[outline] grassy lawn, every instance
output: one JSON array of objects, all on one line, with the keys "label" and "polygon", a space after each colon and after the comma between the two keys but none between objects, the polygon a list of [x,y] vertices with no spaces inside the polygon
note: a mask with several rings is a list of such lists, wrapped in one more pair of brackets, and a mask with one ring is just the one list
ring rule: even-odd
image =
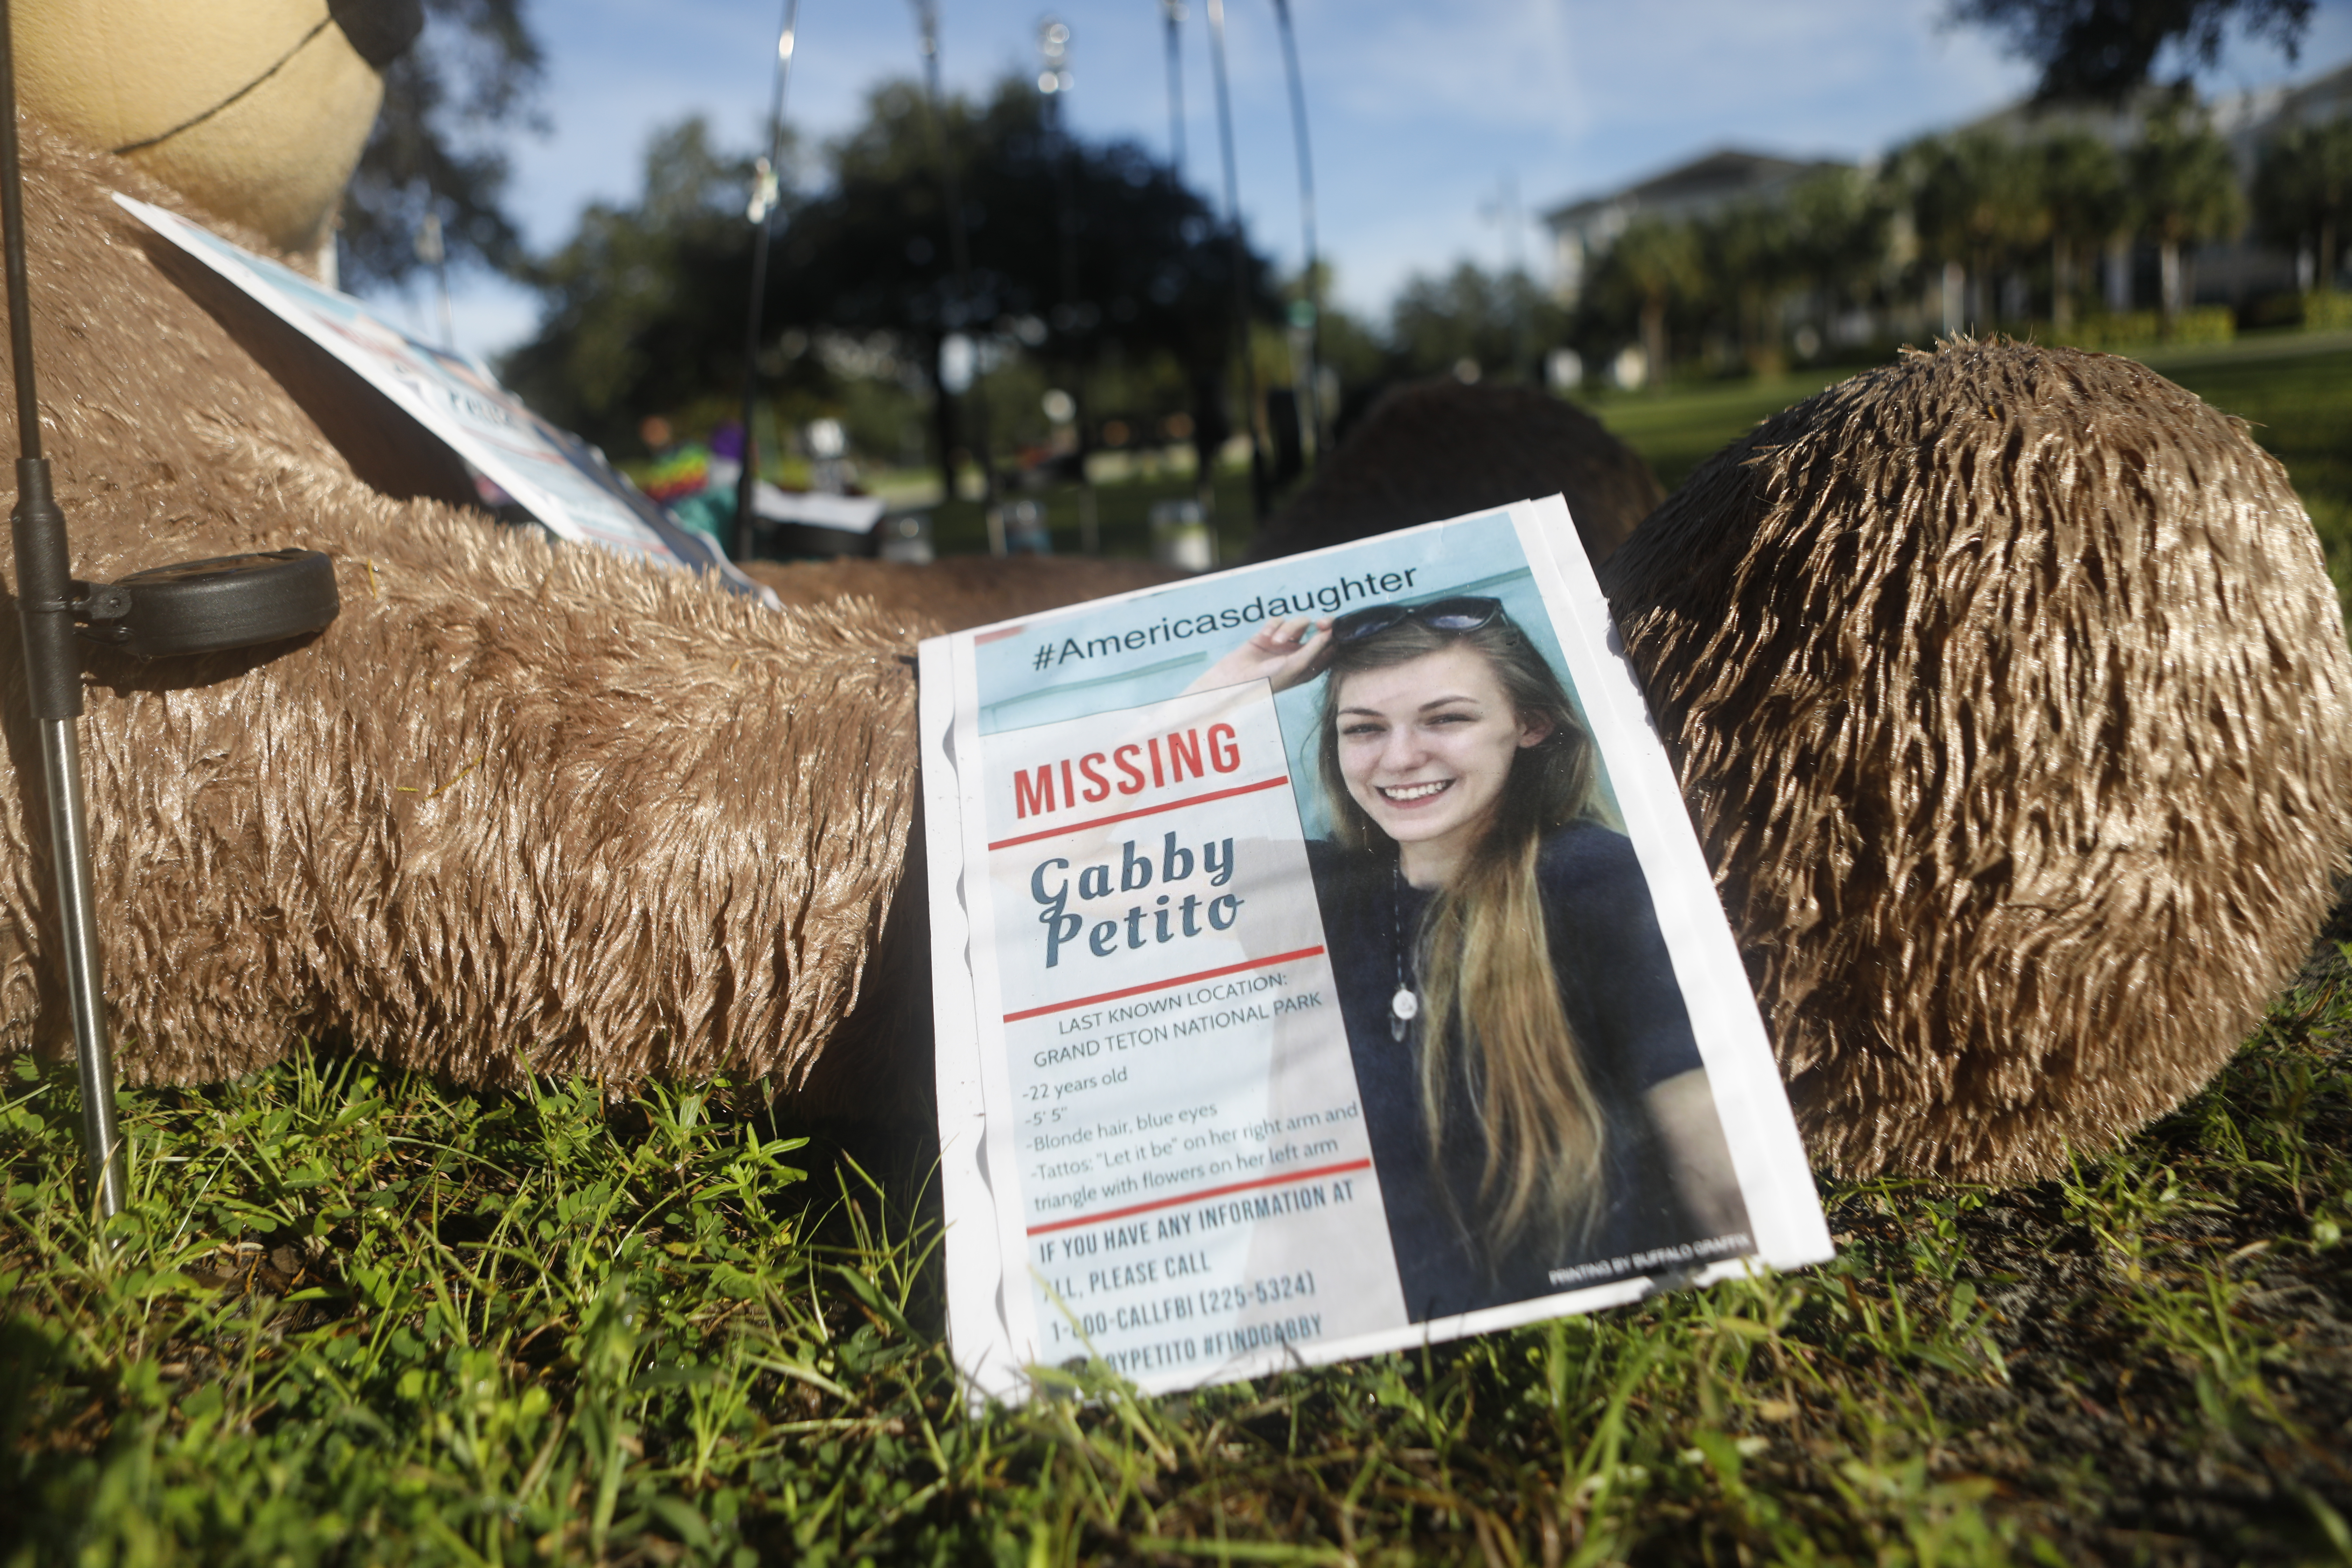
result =
[{"label": "grassy lawn", "polygon": [[[2249,337],[2228,345],[2146,353],[2146,363],[2211,403],[2251,422],[2255,438],[2284,463],[2322,540],[2332,575],[2347,605],[2352,605],[2352,335],[2292,333]],[[1744,382],[1673,391],[1662,395],[1622,395],[1597,402],[1592,409],[1614,433],[1645,457],[1669,490],[1678,487],[1698,463],[1761,420],[1851,373],[1843,371],[1766,382]]]},{"label": "grassy lawn", "polygon": [[2185,356],[2177,363],[2151,356],[2156,368],[2204,399],[2251,422],[2254,437],[2285,464],[2317,531],[2340,596],[2352,605],[2352,345],[2328,352],[2258,357]]},{"label": "grassy lawn", "polygon": [[[1096,486],[1095,500],[1100,553],[1112,557],[1150,557],[1150,509],[1161,500],[1193,500],[1197,494],[1192,475],[1172,473],[1152,478],[1139,478]],[[1224,468],[1216,475],[1214,518],[1223,562],[1238,562],[1254,531],[1247,470]],[[1056,484],[1034,492],[1006,485],[1006,497],[1039,500],[1056,553],[1080,553],[1083,539],[1081,490],[1074,484]],[[932,509],[935,547],[940,553],[985,553],[988,544],[984,505],[975,500],[959,500]]]},{"label": "grassy lawn", "polygon": [[[77,1106],[70,1072],[0,1064],[0,1564],[995,1563],[1875,1564],[2352,1563],[2352,965],[2327,945],[2218,1081],[2115,1156],[2078,1161],[2065,1179],[2008,1191],[1888,1181],[1825,1187],[1840,1255],[1831,1265],[1483,1339],[1176,1398],[1139,1399],[1109,1380],[1059,1381],[1023,1411],[967,1411],[940,1336],[933,1148],[919,1130],[796,1126],[755,1083],[659,1089],[607,1110],[593,1083],[546,1081],[521,1094],[463,1094],[321,1050],[230,1086],[125,1093],[134,1204],[101,1236],[75,1201]],[[2205,358],[2167,373],[2252,421],[2322,520],[2341,584],[2352,551],[2352,348]],[[1603,413],[1669,479],[1809,384],[1612,402]],[[1106,489],[1105,542],[1133,553],[1149,490],[1121,486],[1116,526]]]},{"label": "grassy lawn", "polygon": [[1762,420],[1853,373],[1843,370],[1768,380],[1750,380],[1595,399],[1586,405],[1608,428],[1644,457],[1668,492],[1677,489],[1700,462]]},{"label": "grassy lawn", "polygon": [[[2252,425],[2256,438],[2284,462],[2321,537],[2338,590],[2352,605],[2352,333],[2294,333],[2249,336],[2231,344],[2149,353],[2141,357],[2163,374]],[[1602,395],[1587,404],[1610,429],[1643,456],[1669,491],[1679,486],[1700,462],[1763,419],[1855,372],[1848,366],[1772,380],[1676,385],[1663,395]],[[1174,475],[1098,486],[1097,510],[1103,554],[1149,556],[1149,508],[1158,500],[1192,497],[1191,478]],[[1251,535],[1247,474],[1228,468],[1218,475],[1216,516],[1225,560],[1238,560]],[[983,509],[975,501],[959,501],[936,509],[936,537],[941,552],[980,552],[987,548]],[[1057,552],[1075,554],[1080,547],[1079,493],[1074,486],[1055,486],[1039,493]]]},{"label": "grassy lawn", "polygon": [[357,1062],[309,1057],[230,1087],[127,1095],[136,1204],[101,1239],[71,1199],[76,1110],[69,1077],[18,1063],[0,1112],[0,1290],[8,1301],[0,1357],[0,1555],[16,1563],[404,1562],[835,1563],[2083,1563],[2339,1561],[2352,1553],[2352,1327],[2345,1310],[2352,1256],[2352,974],[2317,964],[2220,1081],[2115,1158],[2083,1162],[2067,1179],[2006,1193],[1886,1181],[1827,1190],[1841,1255],[1831,1266],[1478,1340],[1177,1398],[1138,1399],[1106,1379],[1061,1383],[1022,1412],[966,1413],[943,1348],[921,1141],[857,1152],[778,1123],[752,1087],[659,1090],[604,1113],[591,1085],[546,1083],[523,1095],[460,1096]]}]

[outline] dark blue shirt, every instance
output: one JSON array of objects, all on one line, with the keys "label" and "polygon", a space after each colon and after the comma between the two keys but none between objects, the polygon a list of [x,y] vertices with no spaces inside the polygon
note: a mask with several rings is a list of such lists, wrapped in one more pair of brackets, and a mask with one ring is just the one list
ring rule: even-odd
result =
[{"label": "dark blue shirt", "polygon": [[1525,1238],[1496,1253],[1476,1225],[1486,1145],[1466,1084],[1451,1093],[1442,1159],[1433,1159],[1420,1083],[1419,1024],[1400,1043],[1390,1028],[1401,939],[1409,959],[1431,894],[1401,882],[1392,847],[1360,855],[1317,842],[1309,849],[1330,957],[1409,1315],[1416,1322],[1651,1271],[1628,1266],[1579,1279],[1574,1287],[1550,1283],[1551,1269],[1622,1258],[1648,1248],[1701,1239],[1683,1212],[1642,1096],[1665,1079],[1703,1066],[1639,864],[1626,837],[1594,822],[1578,822],[1552,831],[1540,847],[1538,874],[1551,962],[1566,1015],[1601,1109],[1605,1151],[1598,1218],[1581,1243]]}]

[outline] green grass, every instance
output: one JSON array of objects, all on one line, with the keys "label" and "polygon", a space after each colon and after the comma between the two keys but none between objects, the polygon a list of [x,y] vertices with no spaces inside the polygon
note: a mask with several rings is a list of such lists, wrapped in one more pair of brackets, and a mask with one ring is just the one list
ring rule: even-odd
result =
[{"label": "green grass", "polygon": [[2157,369],[2209,402],[2251,422],[2254,437],[2285,465],[2317,532],[2340,597],[2352,606],[2352,348],[2334,352],[2242,358],[2185,355],[2179,363],[2154,360]]},{"label": "green grass", "polygon": [[[2213,405],[2251,421],[2256,439],[2284,462],[2321,539],[2332,577],[2348,607],[2352,605],[2352,334],[2289,332],[2251,335],[2230,344],[2147,352],[2146,363]],[[1592,409],[1612,431],[1643,456],[1670,491],[1680,485],[1697,464],[1763,419],[1850,373],[1838,371],[1768,382],[1750,381],[1675,389],[1659,395],[1621,395],[1596,401]]]},{"label": "green grass", "polygon": [[[969,1410],[940,1336],[937,1215],[921,1134],[793,1126],[755,1084],[659,1089],[607,1108],[594,1084],[543,1081],[523,1094],[467,1094],[324,1052],[211,1089],[126,1091],[134,1203],[100,1234],[77,1203],[76,1098],[68,1072],[0,1067],[0,1564],[409,1563],[1298,1563],[1979,1564],[2352,1563],[2352,970],[2328,953],[2211,1087],[2114,1156],[2079,1161],[2066,1179],[2005,1191],[1885,1181],[1826,1188],[1838,1258],[1829,1265],[1513,1332],[1180,1397],[1141,1398],[1107,1379],[1059,1377],[1024,1410]],[[2167,364],[2182,384],[2254,421],[2320,520],[2341,584],[2352,525],[2352,353],[2247,351]],[[1610,404],[1606,417],[1670,477],[1810,386],[1797,382]],[[1106,511],[1106,542],[1139,553],[1146,486]]]},{"label": "green grass", "polygon": [[1593,399],[1587,405],[1603,424],[1647,461],[1669,493],[1678,487],[1700,462],[1768,417],[1852,373],[1843,369],[1766,380],[1749,380],[1674,388],[1653,394],[1627,394]]},{"label": "green grass", "polygon": [[216,1089],[126,1092],[134,1204],[100,1236],[73,1200],[76,1108],[69,1075],[18,1062],[1,1112],[0,1560],[15,1563],[1762,1563],[1912,1564],[2352,1561],[2351,1403],[2352,988],[2340,963],[2295,992],[2217,1084],[2115,1158],[2084,1162],[2069,1179],[2008,1193],[1885,1181],[1830,1189],[1835,1262],[1578,1320],[1181,1397],[1139,1398],[1107,1378],[1058,1378],[1026,1409],[968,1411],[940,1337],[935,1222],[919,1141],[865,1159],[779,1122],[753,1085],[656,1090],[606,1110],[585,1082],[473,1096],[317,1054]]},{"label": "green grass", "polygon": [[[1097,485],[1095,491],[1100,554],[1111,557],[1150,557],[1150,510],[1160,500],[1194,500],[1197,492],[1191,474],[1166,474]],[[1216,475],[1214,521],[1224,562],[1238,562],[1253,535],[1249,479],[1245,469],[1224,468]],[[1056,553],[1078,554],[1083,542],[1080,489],[1073,484],[1055,484],[1033,492],[1007,483],[1008,499],[1033,499],[1041,501]],[[984,506],[976,500],[960,500],[933,509],[934,545],[941,554],[986,552],[988,542]]]}]

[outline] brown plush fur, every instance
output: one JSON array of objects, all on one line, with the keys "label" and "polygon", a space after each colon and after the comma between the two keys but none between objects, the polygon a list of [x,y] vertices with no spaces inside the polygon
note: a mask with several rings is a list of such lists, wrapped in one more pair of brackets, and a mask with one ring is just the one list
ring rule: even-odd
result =
[{"label": "brown plush fur", "polygon": [[[107,188],[172,201],[120,163],[27,129],[35,313],[50,448],[84,576],[258,547],[314,545],[337,554],[344,616],[306,646],[153,666],[93,656],[84,735],[109,992],[126,1078],[179,1082],[250,1069],[316,1033],[467,1083],[512,1083],[524,1070],[769,1074],[835,1107],[877,1110],[922,1098],[922,922],[903,888],[912,812],[911,637],[1155,580],[1152,569],[1084,563],[792,567],[762,572],[793,604],[762,610],[695,579],[500,530],[431,500],[461,481],[341,380],[216,289],[194,303],[164,247],[104,199]],[[2351,669],[2315,540],[2281,473],[2236,425],[2127,361],[1966,343],[1859,378],[1779,417],[1709,464],[1611,563],[1607,578],[1745,945],[1814,1152],[1835,1168],[2004,1179],[2046,1172],[2177,1101],[2229,1053],[2316,928],[2352,815]],[[13,771],[0,795],[0,1048],[63,1047],[46,851],[12,607],[0,616],[0,693]],[[1546,444],[1544,414],[1431,440],[1478,397],[1436,388],[1412,443],[1369,447],[1360,493],[1404,496],[1394,517],[1339,505],[1323,525],[1357,533],[1564,487],[1554,455],[1502,461],[1485,436]],[[1591,550],[1608,553],[1607,508],[1570,491]],[[1514,476],[1486,490],[1453,479],[1485,468]],[[1306,547],[1305,521],[1261,548]]]},{"label": "brown plush fur", "polygon": [[1853,379],[1781,414],[1708,462],[1627,544],[1602,575],[1719,879],[1814,1156],[1839,1173],[1912,1172],[1991,1182],[2047,1175],[2176,1104],[2226,1060],[2294,970],[2326,912],[2352,820],[2352,661],[2314,532],[2282,469],[2231,419],[2132,361],[2071,351],[1963,341]]},{"label": "brown plush fur", "polygon": [[1564,495],[1589,557],[1604,561],[1664,497],[1647,464],[1580,408],[1530,388],[1471,385],[1448,378],[1401,388],[1387,395],[1251,547],[1250,560],[1264,561],[1556,492]]},{"label": "brown plush fur", "polygon": [[[307,646],[151,665],[93,655],[83,733],[108,993],[123,1073],[131,1082],[187,1081],[250,1070],[318,1033],[464,1083],[513,1083],[525,1069],[594,1072],[618,1083],[652,1072],[767,1074],[803,1089],[831,1044],[836,1104],[870,1109],[921,1096],[919,1016],[928,989],[906,973],[877,984],[875,967],[919,963],[919,910],[898,900],[912,809],[913,620],[856,596],[769,611],[691,577],[492,527],[478,515],[378,491],[445,492],[451,478],[385,436],[399,423],[218,289],[201,309],[173,279],[202,282],[105,196],[109,188],[176,205],[133,169],[26,128],[33,309],[47,440],[82,576],[252,549],[313,545],[336,555],[343,615]],[[47,853],[13,605],[0,618],[0,690],[13,768],[0,793],[0,1048],[64,1047]],[[938,617],[1015,614],[1035,596],[1000,583]],[[299,406],[256,360],[319,395]],[[878,567],[836,572],[853,595]]]}]

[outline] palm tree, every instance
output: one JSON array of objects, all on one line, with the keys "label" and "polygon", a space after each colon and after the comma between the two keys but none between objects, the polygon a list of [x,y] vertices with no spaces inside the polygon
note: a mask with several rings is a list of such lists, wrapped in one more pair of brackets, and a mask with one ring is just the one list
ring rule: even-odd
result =
[{"label": "palm tree", "polygon": [[2039,191],[2040,164],[2012,142],[1991,132],[1973,129],[1948,138],[1927,138],[1899,150],[1895,159],[1897,183],[1908,192],[1922,251],[1930,258],[1967,268],[1970,319],[1980,321],[1987,316],[1983,291],[1992,273],[2042,240],[2048,232],[2048,208]]},{"label": "palm tree", "polygon": [[2245,202],[2227,144],[2212,130],[2186,91],[2173,93],[2146,120],[2141,140],[2129,155],[2132,194],[2140,214],[2142,232],[2158,245],[2163,312],[2168,331],[2185,300],[2180,253],[2183,246],[2231,237],[2244,225]]},{"label": "palm tree", "polygon": [[1769,375],[1781,371],[1777,330],[1778,305],[1798,275],[1792,226],[1785,207],[1744,202],[1729,207],[1696,228],[1703,290],[1712,303],[1730,316],[1743,362],[1752,373]]},{"label": "palm tree", "polygon": [[1892,213],[1876,186],[1858,170],[1831,169],[1803,178],[1790,188],[1787,204],[1791,231],[1791,257],[1796,274],[1805,286],[1820,292],[1830,312],[1865,295],[1887,262]]},{"label": "palm tree", "polygon": [[2338,267],[2338,246],[2352,211],[2352,114],[2326,123],[2299,123],[2283,132],[2264,146],[2253,182],[2252,208],[2258,233],[2266,243],[2293,253],[2311,244],[2315,266],[2314,280],[2320,289],[2333,288]]},{"label": "palm tree", "polygon": [[1649,377],[1653,385],[1663,385],[1667,362],[1666,312],[1670,305],[1687,300],[1700,291],[1704,282],[1696,235],[1689,225],[1638,216],[1622,233],[1602,263],[1602,276],[1595,280],[1601,293],[1634,305]]},{"label": "palm tree", "polygon": [[2088,132],[2074,131],[2058,132],[2039,142],[2040,191],[2047,210],[2053,268],[2052,320],[2061,331],[2072,324],[2076,257],[2095,251],[2126,226],[2129,214],[2122,162],[2112,146]]}]

